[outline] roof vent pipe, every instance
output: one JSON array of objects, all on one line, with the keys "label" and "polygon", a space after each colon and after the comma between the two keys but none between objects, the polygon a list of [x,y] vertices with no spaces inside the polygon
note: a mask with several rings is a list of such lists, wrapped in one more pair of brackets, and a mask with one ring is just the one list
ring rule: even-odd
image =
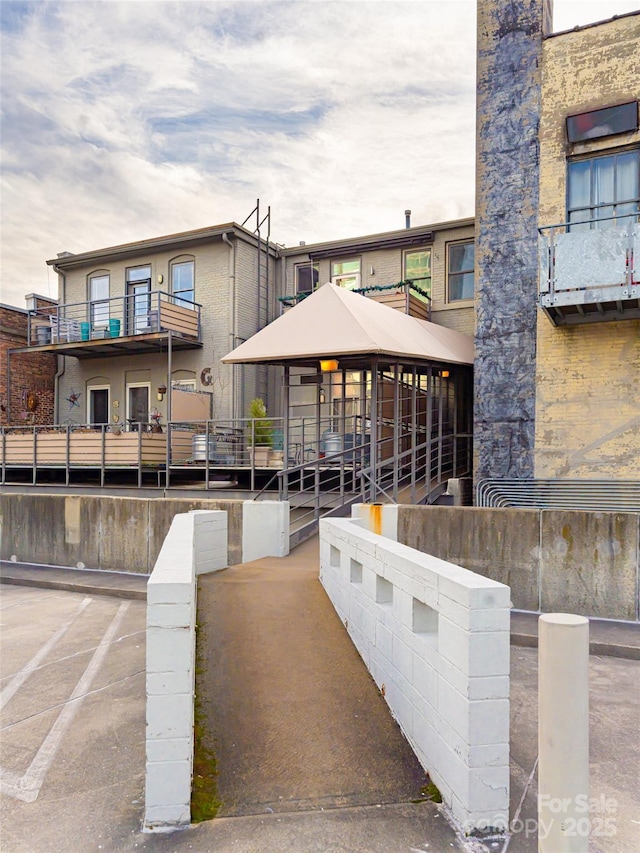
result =
[{"label": "roof vent pipe", "polygon": [[405,226],[408,230],[411,226],[411,211],[412,210],[409,209],[405,210]]}]

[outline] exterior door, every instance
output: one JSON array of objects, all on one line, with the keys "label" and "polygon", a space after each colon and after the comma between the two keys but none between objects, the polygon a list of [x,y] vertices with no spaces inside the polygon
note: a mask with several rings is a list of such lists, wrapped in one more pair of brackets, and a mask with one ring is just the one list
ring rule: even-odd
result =
[{"label": "exterior door", "polygon": [[136,430],[139,424],[149,424],[149,405],[150,385],[133,385],[128,386],[127,397],[127,418],[129,422],[133,424]]},{"label": "exterior door", "polygon": [[109,423],[109,387],[88,388],[88,420],[90,424],[100,425]]},{"label": "exterior door", "polygon": [[151,267],[147,266],[127,268],[127,334],[131,335],[149,331],[150,323],[150,313]]}]

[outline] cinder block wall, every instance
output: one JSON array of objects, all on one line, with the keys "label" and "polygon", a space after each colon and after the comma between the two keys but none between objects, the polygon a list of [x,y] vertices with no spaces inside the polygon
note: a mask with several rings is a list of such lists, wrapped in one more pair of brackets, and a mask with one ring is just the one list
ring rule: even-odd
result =
[{"label": "cinder block wall", "polygon": [[402,545],[366,529],[373,520],[364,513],[357,520],[327,519],[320,521],[321,582],[371,674],[420,761],[438,787],[445,802],[466,833],[491,827],[504,829],[508,823],[509,789],[509,587]]},{"label": "cinder block wall", "polygon": [[638,595],[640,572],[640,513],[589,512],[527,509],[499,509],[460,507],[400,506],[398,510],[398,541],[425,553],[444,559],[510,586],[513,605],[517,609],[546,612],[569,612],[588,616],[633,621],[640,619]]},{"label": "cinder block wall", "polygon": [[538,186],[539,182],[538,131],[540,113],[542,42],[544,33],[551,31],[551,4],[549,0],[482,0],[478,1],[476,176],[476,327],[474,447],[478,478],[489,477],[520,478],[533,477],[536,342]]}]

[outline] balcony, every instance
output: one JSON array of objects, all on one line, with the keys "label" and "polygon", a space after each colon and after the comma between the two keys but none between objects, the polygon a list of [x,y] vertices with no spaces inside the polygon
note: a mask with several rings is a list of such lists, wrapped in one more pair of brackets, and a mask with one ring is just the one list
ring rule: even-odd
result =
[{"label": "balcony", "polygon": [[[354,289],[353,292],[358,293],[404,313],[422,320],[431,320],[431,297],[426,291],[414,282],[408,281],[403,281],[396,284],[380,285]],[[281,313],[285,313],[309,295],[307,292],[290,296],[278,297],[281,304]]]},{"label": "balcony", "polygon": [[554,325],[559,326],[640,318],[640,225],[637,213],[626,216],[595,220],[579,225],[590,230],[576,230],[575,224],[564,223],[539,229],[539,305]]},{"label": "balcony", "polygon": [[158,351],[166,348],[169,335],[174,349],[196,348],[201,346],[200,304],[183,301],[159,290],[96,301],[61,305],[54,309],[39,309],[30,311],[28,319],[28,344],[26,350],[48,351],[76,357],[102,357]]}]

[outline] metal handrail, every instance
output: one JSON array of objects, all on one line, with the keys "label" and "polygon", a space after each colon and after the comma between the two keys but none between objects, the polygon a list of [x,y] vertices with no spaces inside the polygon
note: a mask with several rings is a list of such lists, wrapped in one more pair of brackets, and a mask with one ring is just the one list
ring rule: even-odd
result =
[{"label": "metal handrail", "polygon": [[[542,235],[544,231],[581,225],[588,225],[596,223],[635,217],[636,218],[640,217],[640,210],[634,212],[607,217],[595,218],[578,222],[574,222],[568,221],[546,226],[539,226],[537,230]],[[639,200],[632,199],[622,202],[618,204],[640,203]],[[615,203],[602,205],[606,207],[615,206]]]}]

